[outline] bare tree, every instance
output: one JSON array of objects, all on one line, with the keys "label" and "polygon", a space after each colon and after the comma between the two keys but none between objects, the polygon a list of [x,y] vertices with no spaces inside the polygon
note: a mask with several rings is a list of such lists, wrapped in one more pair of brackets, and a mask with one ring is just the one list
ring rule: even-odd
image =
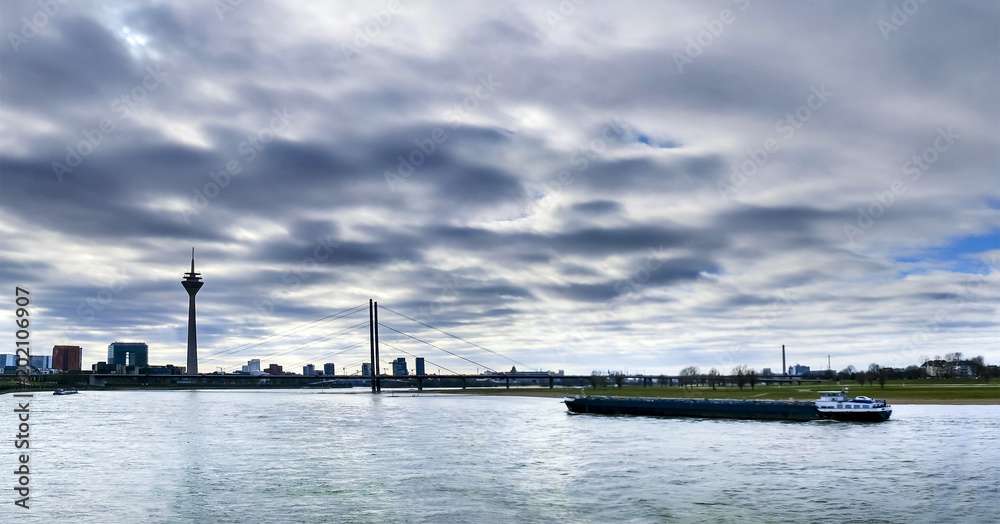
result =
[{"label": "bare tree", "polygon": [[691,385],[699,373],[699,368],[696,366],[688,366],[681,370],[680,375],[680,380],[682,386],[686,384]]},{"label": "bare tree", "polygon": [[733,368],[732,373],[736,380],[738,387],[742,390],[746,384],[747,379],[747,375],[749,371],[748,366],[744,365],[740,365]]},{"label": "bare tree", "polygon": [[749,369],[747,375],[748,380],[751,388],[753,390],[755,389],[755,385],[758,380],[756,370],[752,369]]},{"label": "bare tree", "polygon": [[881,389],[884,389],[885,383],[893,370],[890,368],[885,368],[873,363],[869,367],[867,374],[870,383],[873,379],[878,380]]},{"label": "bare tree", "polygon": [[623,386],[625,379],[625,374],[619,371],[617,371],[610,374],[611,377],[617,387],[620,388]]},{"label": "bare tree", "polygon": [[968,360],[969,365],[973,368],[973,371],[978,378],[988,383],[990,379],[989,369],[985,363],[983,356],[979,355]]},{"label": "bare tree", "polygon": [[595,388],[602,387],[606,386],[606,378],[601,372],[597,371],[592,371],[589,379],[591,386]]},{"label": "bare tree", "polygon": [[708,373],[708,380],[709,384],[714,391],[716,389],[716,385],[720,375],[719,371],[713,367]]}]

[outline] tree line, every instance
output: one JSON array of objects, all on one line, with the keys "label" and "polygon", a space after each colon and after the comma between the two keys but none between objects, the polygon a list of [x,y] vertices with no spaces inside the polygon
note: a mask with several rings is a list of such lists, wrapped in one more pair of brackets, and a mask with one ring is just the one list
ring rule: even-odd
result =
[{"label": "tree line", "polygon": [[[888,380],[955,379],[976,379],[988,382],[993,378],[1000,378],[1000,366],[986,364],[982,355],[966,359],[961,352],[947,353],[945,357],[925,358],[922,365],[909,365],[904,368],[884,366],[873,363],[865,370],[859,370],[850,365],[839,371],[828,370],[812,371],[802,374],[800,378],[838,381],[858,381],[861,385],[878,383],[883,387]],[[727,376],[714,367],[704,374],[698,366],[689,366],[682,369],[677,377],[662,375],[654,377],[659,386],[670,386],[693,387],[697,385],[713,387],[737,385],[741,390],[746,386],[753,388],[762,380],[782,375],[760,373],[746,365],[740,365],[731,369]],[[589,377],[592,387],[605,387],[611,384],[621,388],[627,381],[627,376],[624,372],[610,370],[606,372],[593,371]]]}]

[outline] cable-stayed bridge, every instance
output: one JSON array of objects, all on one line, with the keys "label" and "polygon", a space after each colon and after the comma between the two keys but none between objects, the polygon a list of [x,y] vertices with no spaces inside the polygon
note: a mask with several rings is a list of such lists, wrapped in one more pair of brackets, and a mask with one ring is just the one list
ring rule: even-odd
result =
[{"label": "cable-stayed bridge", "polygon": [[[531,385],[546,387],[596,385],[594,375],[566,375],[543,371],[461,336],[399,311],[371,301],[337,311],[329,315],[233,347],[211,352],[198,360],[201,370],[217,368],[217,372],[186,375],[93,374],[90,379],[91,385],[112,387],[243,388],[287,388],[370,387],[374,393],[384,388],[457,387]],[[292,370],[311,364],[320,366],[328,362],[339,361],[334,375],[318,374],[311,376],[282,372],[252,374],[239,371],[240,366],[231,366],[232,360],[245,358],[266,361],[294,362]],[[595,378],[623,381],[619,383],[647,386],[660,385],[682,385],[692,377],[628,375],[609,372],[608,376]],[[393,374],[392,356],[422,358],[425,365],[424,373]],[[773,381],[801,383],[807,379],[793,378],[768,379]],[[379,312],[389,313],[388,318],[379,319]],[[465,371],[473,366],[477,369],[475,374]]]},{"label": "cable-stayed bridge", "polygon": [[[317,374],[309,384],[316,387],[358,384],[358,380],[368,380],[375,391],[380,390],[383,383],[398,384],[402,379],[422,389],[424,383],[456,382],[463,387],[487,376],[509,385],[512,378],[517,383],[529,382],[553,385],[552,372],[530,371],[532,366],[424,321],[370,300],[368,304],[359,304],[285,330],[267,335],[241,345],[213,352],[199,359],[202,370],[217,368],[216,374],[242,374],[239,366],[230,365],[235,358],[259,359],[262,364],[277,361],[295,363],[278,373],[276,365],[260,370],[270,376],[284,376],[289,371],[295,372],[310,363],[321,370],[324,363],[334,363],[338,374],[331,375]],[[401,376],[393,373],[392,357],[422,359],[424,371]],[[476,367],[476,375],[462,371]]]}]

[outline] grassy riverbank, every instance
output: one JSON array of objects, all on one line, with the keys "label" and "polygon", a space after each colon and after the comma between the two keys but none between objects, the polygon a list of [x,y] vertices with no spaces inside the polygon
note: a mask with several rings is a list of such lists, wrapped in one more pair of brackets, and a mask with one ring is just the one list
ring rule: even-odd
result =
[{"label": "grassy riverbank", "polygon": [[[699,386],[693,388],[628,386],[624,387],[584,388],[588,395],[660,397],[667,398],[715,398],[776,400],[781,399],[811,400],[818,397],[818,391],[837,390],[847,386],[850,396],[861,395],[883,399],[893,404],[969,404],[1000,405],[1000,382],[987,383],[970,381],[928,381],[891,381],[886,383],[884,389],[877,384],[862,386],[855,382],[838,384],[831,382],[822,384],[769,386],[746,387],[742,390],[737,387],[716,387]],[[499,396],[527,396],[559,398],[579,394],[581,388],[483,388],[463,390],[436,390],[435,393],[469,394]]]},{"label": "grassy riverbank", "polygon": [[[840,385],[830,382],[820,384],[756,386],[753,390],[748,386],[743,389],[733,386],[712,388],[708,386],[698,386],[690,388],[653,386],[649,387],[638,386],[591,388],[585,388],[587,395],[632,396],[674,398],[713,398],[778,400],[782,399],[809,400],[818,398],[818,391],[836,390],[847,387],[851,396],[862,395],[886,400],[892,404],[967,404],[1000,405],[1000,382],[962,381],[917,380],[913,381],[889,381],[883,389],[878,384],[861,386],[856,382],[845,382]],[[496,396],[525,396],[559,398],[579,394],[580,387],[559,387],[552,389],[541,387],[517,387],[513,388],[493,387],[495,388],[445,389],[426,390],[428,394],[466,394]],[[0,381],[0,394],[20,391],[15,381]],[[49,392],[60,385],[33,383],[30,391]],[[193,388],[189,386],[172,388],[133,388],[138,389],[204,389],[204,386]],[[351,392],[364,394],[368,388],[355,388]],[[211,388],[216,389],[242,389],[238,388]]]}]

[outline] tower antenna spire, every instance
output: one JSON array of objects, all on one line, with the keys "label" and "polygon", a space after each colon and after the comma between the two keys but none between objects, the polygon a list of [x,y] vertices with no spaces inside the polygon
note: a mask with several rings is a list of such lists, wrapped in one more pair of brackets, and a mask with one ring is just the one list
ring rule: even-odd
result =
[{"label": "tower antenna spire", "polygon": [[191,273],[194,273],[194,263],[195,253],[195,249],[196,248],[192,247],[192,254],[191,269]]}]

